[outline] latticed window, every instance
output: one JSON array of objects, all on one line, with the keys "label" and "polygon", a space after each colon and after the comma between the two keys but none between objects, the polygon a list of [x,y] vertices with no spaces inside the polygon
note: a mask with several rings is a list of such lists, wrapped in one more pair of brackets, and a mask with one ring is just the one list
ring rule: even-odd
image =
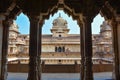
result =
[{"label": "latticed window", "polygon": [[59,47],[55,47],[55,52],[65,52],[65,47],[63,46],[61,47],[60,45]]}]

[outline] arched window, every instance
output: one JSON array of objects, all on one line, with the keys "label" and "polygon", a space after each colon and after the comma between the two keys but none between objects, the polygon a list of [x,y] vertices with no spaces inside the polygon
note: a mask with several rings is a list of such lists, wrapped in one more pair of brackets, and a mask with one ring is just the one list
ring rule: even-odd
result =
[{"label": "arched window", "polygon": [[62,52],[62,48],[60,47],[58,47],[58,52]]},{"label": "arched window", "polygon": [[55,52],[65,52],[65,47],[63,46],[64,47],[58,46],[60,47],[55,47]]}]

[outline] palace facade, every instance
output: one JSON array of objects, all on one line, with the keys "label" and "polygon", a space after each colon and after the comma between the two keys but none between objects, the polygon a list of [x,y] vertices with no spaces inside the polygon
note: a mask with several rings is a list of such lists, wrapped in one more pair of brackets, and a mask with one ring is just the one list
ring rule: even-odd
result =
[{"label": "palace facade", "polygon": [[[42,37],[42,56],[41,54],[42,61],[45,61],[45,64],[74,64],[75,62],[76,61],[79,65],[80,63],[80,59],[81,59],[80,55],[81,51],[80,44],[80,34],[69,34],[70,29],[69,28],[67,24],[67,21],[64,19],[59,15],[60,16],[53,21],[53,25],[51,29],[50,30],[52,34],[43,34]],[[100,33],[98,34],[93,34],[92,37],[93,47],[92,45],[93,51],[93,63],[99,63],[102,59],[102,63],[112,63],[113,61],[113,57],[112,40],[112,33],[111,28],[107,23],[107,21],[104,21],[102,25],[100,27]],[[29,62],[28,58],[29,60],[29,35],[27,34],[20,34],[18,30],[19,29],[18,25],[14,22],[10,27],[9,32],[9,38],[8,55],[8,63],[15,63],[19,61],[22,63],[27,63]]]}]

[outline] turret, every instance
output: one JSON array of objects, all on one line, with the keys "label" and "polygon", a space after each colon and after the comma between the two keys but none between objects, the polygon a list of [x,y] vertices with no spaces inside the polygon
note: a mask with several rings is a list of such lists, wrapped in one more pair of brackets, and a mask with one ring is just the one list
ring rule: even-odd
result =
[{"label": "turret", "polygon": [[67,37],[67,35],[69,31],[67,24],[67,21],[62,18],[60,14],[59,17],[53,21],[53,26],[51,30],[52,36],[53,37]]}]

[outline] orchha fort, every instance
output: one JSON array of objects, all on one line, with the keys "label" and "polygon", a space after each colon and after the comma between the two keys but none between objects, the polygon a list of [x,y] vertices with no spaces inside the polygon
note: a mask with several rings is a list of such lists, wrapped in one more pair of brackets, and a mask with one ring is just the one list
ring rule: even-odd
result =
[{"label": "orchha fort", "polygon": [[[69,34],[69,30],[70,31],[68,24],[67,26],[67,22],[64,18],[59,15],[53,22],[53,25],[51,29],[50,30],[52,34],[42,34],[42,42],[41,40],[42,45],[42,49],[41,61],[45,63],[43,64],[53,64],[57,65],[64,64],[81,64],[80,59],[81,61],[81,46],[80,48],[81,43],[80,38],[80,34]],[[92,51],[93,59],[92,57],[93,64],[109,64],[113,63],[113,57],[114,59],[112,44],[112,33],[111,26],[108,25],[107,21],[104,21],[102,25],[100,27],[100,33],[98,34],[92,34]],[[19,63],[24,64],[28,64],[29,60],[29,34],[20,34],[19,31],[19,26],[14,22],[15,23],[11,24],[9,31],[9,37],[8,54],[8,64],[14,64]],[[39,43],[38,45],[40,45]]]}]

